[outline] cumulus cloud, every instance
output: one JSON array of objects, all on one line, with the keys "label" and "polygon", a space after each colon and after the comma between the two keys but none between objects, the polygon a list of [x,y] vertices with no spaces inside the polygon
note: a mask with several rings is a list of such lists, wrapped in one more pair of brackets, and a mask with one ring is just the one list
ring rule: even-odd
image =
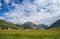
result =
[{"label": "cumulus cloud", "polygon": [[32,4],[30,1],[26,0],[25,1],[24,0],[22,4],[18,4],[12,3],[12,6],[16,6],[14,7],[17,8],[12,11],[6,12],[8,13],[3,14],[5,19],[12,22],[17,23],[31,22],[38,24],[42,24],[43,23],[49,25],[50,25],[57,20],[60,19],[60,7],[59,3],[60,5],[60,0],[35,0]]},{"label": "cumulus cloud", "polygon": [[4,0],[4,1],[7,5],[10,1],[11,0]]},{"label": "cumulus cloud", "polygon": [[5,18],[0,16],[0,19],[3,20],[5,20],[3,19]]},{"label": "cumulus cloud", "polygon": [[2,5],[2,4],[0,0],[0,10]]}]

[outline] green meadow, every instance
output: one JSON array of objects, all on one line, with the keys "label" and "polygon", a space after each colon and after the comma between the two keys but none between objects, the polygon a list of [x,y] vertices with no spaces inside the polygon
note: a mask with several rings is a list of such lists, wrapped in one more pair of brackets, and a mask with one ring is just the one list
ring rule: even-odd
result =
[{"label": "green meadow", "polygon": [[60,30],[0,30],[0,39],[60,39]]}]

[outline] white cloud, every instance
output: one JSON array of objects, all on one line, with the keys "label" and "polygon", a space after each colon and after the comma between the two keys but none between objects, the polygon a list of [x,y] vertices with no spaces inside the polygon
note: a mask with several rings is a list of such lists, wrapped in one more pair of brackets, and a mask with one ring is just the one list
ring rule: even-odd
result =
[{"label": "white cloud", "polygon": [[[41,1],[41,0],[35,0],[34,3],[31,3],[29,1],[26,0],[26,1],[23,2],[25,4],[21,4],[19,5],[19,4],[15,4],[13,3],[12,7],[14,5],[17,8],[15,10],[8,12],[2,15],[5,15],[5,18],[9,18],[7,20],[15,23],[24,23],[24,22],[28,22],[29,21],[37,24],[44,23],[44,24],[51,25],[52,23],[55,22],[57,19],[60,19],[60,6],[59,3],[57,3],[58,1],[57,0],[54,1],[54,0],[49,0],[48,2],[47,0],[43,0]],[[37,8],[39,7],[40,9],[39,9],[40,11],[38,13]],[[49,2],[52,3],[52,4],[49,5]],[[46,9],[43,9],[43,8],[46,8]],[[27,14],[30,16],[27,16]],[[49,12],[48,10],[50,10]],[[41,8],[41,7],[43,7]],[[60,0],[59,0],[60,1]],[[51,1],[52,1],[52,2]],[[47,5],[48,5],[48,6]],[[51,13],[50,13],[51,12]]]},{"label": "white cloud", "polygon": [[0,16],[0,19],[4,20],[3,19],[5,18]]},{"label": "white cloud", "polygon": [[4,1],[7,5],[10,1],[11,0],[4,0]]},{"label": "white cloud", "polygon": [[0,0],[0,10],[2,5],[2,4]]}]

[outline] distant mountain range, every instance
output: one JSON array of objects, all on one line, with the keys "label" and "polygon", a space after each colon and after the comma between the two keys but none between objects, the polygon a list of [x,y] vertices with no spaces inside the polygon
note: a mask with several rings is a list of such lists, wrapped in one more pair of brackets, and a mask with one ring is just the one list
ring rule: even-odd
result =
[{"label": "distant mountain range", "polygon": [[37,25],[31,22],[25,22],[27,23],[23,23],[22,26],[26,29],[32,29],[36,30],[37,29]]},{"label": "distant mountain range", "polygon": [[55,29],[60,29],[60,19],[55,22],[49,27],[48,25],[42,24],[37,25],[31,22],[26,22],[22,24],[13,24],[12,22],[8,22],[3,20],[0,20],[0,29],[6,29],[10,28],[14,29],[18,29],[23,30],[21,29],[26,30],[42,30]]}]

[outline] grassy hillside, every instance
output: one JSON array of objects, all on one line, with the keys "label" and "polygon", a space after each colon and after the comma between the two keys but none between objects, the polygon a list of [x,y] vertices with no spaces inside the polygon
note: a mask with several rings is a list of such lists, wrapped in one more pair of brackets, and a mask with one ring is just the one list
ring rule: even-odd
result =
[{"label": "grassy hillside", "polygon": [[0,30],[0,39],[60,39],[60,30],[19,30],[21,31],[17,30]]},{"label": "grassy hillside", "polygon": [[7,28],[16,28],[18,27],[14,24],[11,24],[5,21],[1,20],[0,21],[0,27]]}]

